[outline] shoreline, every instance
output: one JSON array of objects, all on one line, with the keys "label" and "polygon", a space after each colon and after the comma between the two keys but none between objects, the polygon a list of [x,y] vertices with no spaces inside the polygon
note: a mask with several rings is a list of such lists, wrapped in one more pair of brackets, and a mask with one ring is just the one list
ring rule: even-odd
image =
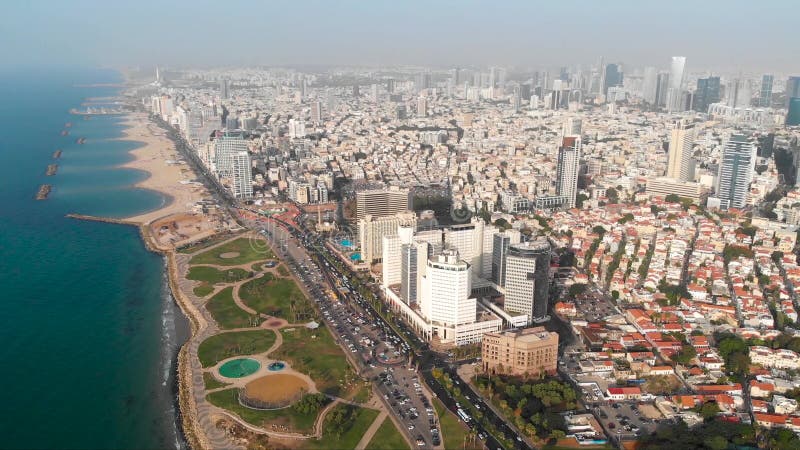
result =
[{"label": "shoreline", "polygon": [[160,243],[154,232],[152,225],[161,219],[190,212],[186,206],[202,199],[206,189],[188,184],[180,184],[186,172],[192,179],[196,176],[189,166],[178,164],[167,164],[168,160],[176,161],[180,159],[173,141],[167,137],[165,130],[153,123],[145,112],[132,112],[123,116],[121,124],[125,128],[116,140],[139,142],[138,146],[128,151],[133,159],[116,167],[144,171],[148,176],[131,187],[158,192],[166,200],[158,208],[132,216],[112,218],[75,214],[67,214],[71,219],[84,220],[136,226],[143,244],[148,251],[161,255],[165,259],[168,293],[189,323],[189,337],[180,346],[172,364],[176,374],[174,387],[170,390],[176,410],[176,422],[180,439],[191,449],[212,449],[197,417],[197,406],[194,400],[192,382],[192,371],[189,359],[189,347],[201,329],[206,326],[200,313],[180,288],[175,245]]}]

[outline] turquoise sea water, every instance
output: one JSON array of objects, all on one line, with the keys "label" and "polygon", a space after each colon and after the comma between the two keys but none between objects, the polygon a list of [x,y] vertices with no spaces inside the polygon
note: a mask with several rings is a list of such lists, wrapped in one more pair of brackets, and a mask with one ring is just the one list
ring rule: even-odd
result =
[{"label": "turquoise sea water", "polygon": [[[0,248],[0,448],[175,448],[182,445],[176,428],[172,361],[177,347],[186,337],[186,324],[165,287],[163,258],[146,251],[134,227],[79,221],[63,217],[68,213],[121,217],[152,210],[165,201],[159,194],[130,187],[147,174],[115,167],[131,158],[127,153],[137,143],[113,140],[122,130],[117,117],[95,117],[88,121],[67,112],[88,97],[116,95],[116,89],[78,87],[74,84],[119,82],[118,73],[100,70],[50,70],[0,71]],[[40,183],[52,183],[53,190],[48,201],[33,200]],[[43,173],[50,162],[59,164],[58,174],[48,178]],[[66,122],[73,122],[69,137],[59,136]],[[50,158],[57,148],[64,150],[59,161]],[[82,146],[74,142],[80,136],[88,139]]]}]

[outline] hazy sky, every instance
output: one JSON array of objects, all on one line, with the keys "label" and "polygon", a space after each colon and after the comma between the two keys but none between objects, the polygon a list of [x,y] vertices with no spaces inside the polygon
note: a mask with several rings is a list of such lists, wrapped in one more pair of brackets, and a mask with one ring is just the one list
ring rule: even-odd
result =
[{"label": "hazy sky", "polygon": [[0,66],[58,64],[203,66],[261,64],[331,64],[512,65],[524,67],[548,67],[595,62],[599,56],[630,65],[649,64],[666,67],[671,55],[687,56],[689,69],[800,72],[800,37],[797,30],[800,2],[789,0],[714,1],[702,0],[485,1],[411,1],[389,0],[355,1],[135,0],[13,0],[4,2],[0,18]]}]

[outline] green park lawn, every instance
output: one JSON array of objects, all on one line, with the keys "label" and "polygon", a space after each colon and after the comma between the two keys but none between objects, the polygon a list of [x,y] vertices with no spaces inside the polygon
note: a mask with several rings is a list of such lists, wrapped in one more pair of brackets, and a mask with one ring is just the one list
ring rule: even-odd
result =
[{"label": "green park lawn", "polygon": [[272,273],[266,273],[261,277],[245,282],[240,288],[239,295],[244,303],[258,312],[285,319],[291,322],[300,322],[309,320],[314,317],[313,308],[293,279],[276,278]]},{"label": "green park lawn", "polygon": [[242,280],[250,276],[250,272],[240,268],[234,268],[223,270],[219,270],[215,268],[206,266],[195,266],[190,268],[186,278],[192,280],[200,281],[208,284],[227,283],[234,283]]},{"label": "green park lawn", "polygon": [[400,432],[395,426],[391,419],[386,417],[377,432],[366,446],[366,450],[392,450],[411,449],[405,440]]},{"label": "green park lawn", "polygon": [[224,387],[229,385],[217,380],[211,373],[205,372],[203,373],[204,385],[207,390],[219,388]]},{"label": "green park lawn", "polygon": [[216,294],[205,304],[206,308],[222,329],[243,328],[252,326],[250,319],[251,315],[237,306],[232,295],[233,287],[227,287]]},{"label": "green park lawn", "polygon": [[341,348],[337,346],[328,330],[323,326],[316,330],[310,330],[304,327],[297,327],[281,330],[283,337],[283,343],[271,356],[272,358],[287,361],[291,364],[292,368],[308,375],[314,380],[319,390],[327,394],[343,396],[343,381],[348,380],[352,381],[356,378]]},{"label": "green park lawn", "polygon": [[271,424],[283,425],[287,426],[290,432],[310,433],[313,432],[313,426],[319,411],[307,414],[300,413],[291,407],[277,410],[258,410],[245,407],[239,403],[237,389],[232,388],[209,393],[206,397],[210,403],[227,410],[237,415],[247,422],[253,425],[269,429]]},{"label": "green park lawn", "polygon": [[[275,257],[267,243],[267,241],[259,237],[241,237],[225,244],[195,255],[190,259],[190,264],[208,264],[228,266],[239,265],[266,259],[274,259]],[[230,258],[223,258],[219,256],[225,253],[238,253],[238,256]]]},{"label": "green park lawn", "polygon": [[[441,430],[442,442],[445,449],[457,449],[464,448],[465,439],[468,433],[466,427],[459,420],[456,415],[451,412],[436,398],[433,398],[433,404],[439,419]],[[482,445],[467,443],[467,449],[481,449]]]},{"label": "green park lawn", "polygon": [[201,298],[206,296],[210,294],[210,293],[214,291],[214,287],[209,284],[205,283],[203,283],[193,288],[193,292],[196,296]]},{"label": "green park lawn", "polygon": [[[321,450],[334,448],[338,450],[353,450],[361,439],[366,431],[380,412],[372,409],[350,406],[352,405],[339,404],[326,414],[325,423],[323,426],[323,436],[321,440],[311,440],[307,442],[306,449]],[[336,409],[355,408],[353,412],[352,420],[340,427],[338,437],[335,431],[329,428],[328,419]]]},{"label": "green park lawn", "polygon": [[278,274],[284,277],[289,277],[290,275],[290,271],[282,264],[281,264],[276,267]]},{"label": "green park lawn", "polygon": [[209,367],[214,365],[222,360],[233,356],[254,354],[264,352],[269,349],[276,340],[276,336],[272,330],[253,330],[218,334],[208,338],[199,345],[198,352],[198,357],[203,367]]}]

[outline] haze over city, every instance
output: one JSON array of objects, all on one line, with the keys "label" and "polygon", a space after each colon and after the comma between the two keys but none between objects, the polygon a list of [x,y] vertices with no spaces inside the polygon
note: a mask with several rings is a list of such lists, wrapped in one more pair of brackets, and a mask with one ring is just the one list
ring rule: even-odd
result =
[{"label": "haze over city", "polygon": [[112,66],[143,65],[197,66],[246,65],[378,65],[411,64],[436,66],[501,64],[519,67],[551,67],[591,62],[601,55],[633,65],[659,65],[664,57],[677,54],[686,56],[696,69],[724,71],[770,70],[780,72],[797,69],[796,44],[789,32],[796,26],[794,3],[788,0],[759,2],[735,1],[678,1],[662,2],[622,1],[603,2],[573,1],[543,2],[514,1],[504,2],[476,1],[399,2],[327,1],[293,2],[240,1],[224,3],[209,0],[166,2],[153,1],[121,2],[82,0],[66,4],[56,1],[9,2],[0,20],[0,39],[6,43],[0,50],[5,65],[90,64]]},{"label": "haze over city", "polygon": [[0,188],[1,383],[0,447],[25,449],[530,450],[800,449],[800,61],[797,57],[796,5],[787,1],[426,1],[142,1],[133,3],[84,0],[11,2],[0,17]]}]

